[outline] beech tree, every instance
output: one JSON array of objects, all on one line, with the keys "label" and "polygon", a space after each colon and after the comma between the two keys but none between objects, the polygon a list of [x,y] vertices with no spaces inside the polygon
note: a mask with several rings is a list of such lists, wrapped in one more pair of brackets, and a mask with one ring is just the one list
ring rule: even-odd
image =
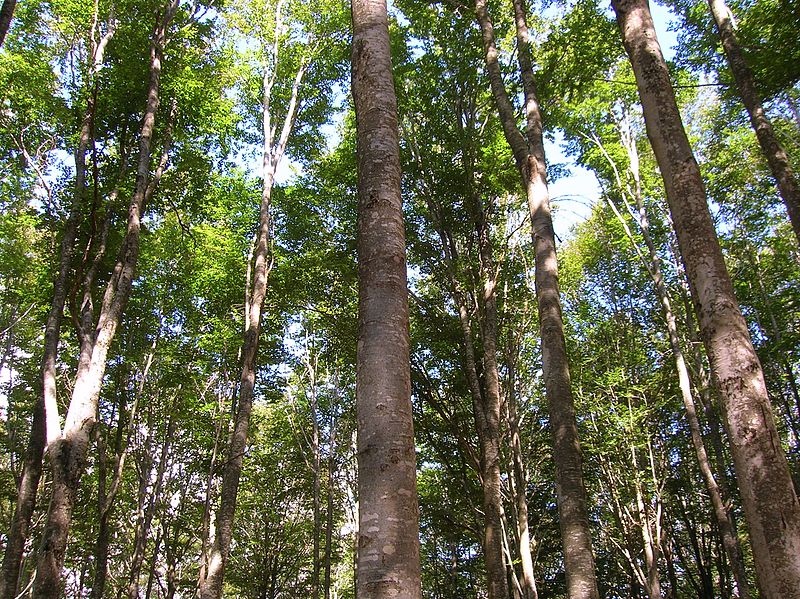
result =
[{"label": "beech tree", "polygon": [[400,192],[400,164],[396,100],[393,81],[386,4],[384,0],[353,0],[352,86],[357,130],[359,209],[358,234],[359,277],[359,320],[357,374],[359,542],[357,592],[358,597],[421,597],[415,450],[410,399],[409,334],[404,228]]},{"label": "beech tree", "polygon": [[[648,134],[661,170],[676,232],[713,377],[721,399],[752,543],[760,587],[768,597],[792,597],[800,586],[800,562],[797,557],[800,546],[800,506],[778,437],[760,363],[754,351],[746,324],[739,309],[709,213],[703,183],[680,117],[666,65],[660,50],[647,2],[614,2],[623,39],[637,80]],[[776,512],[781,514],[780,525],[775,517]]]}]

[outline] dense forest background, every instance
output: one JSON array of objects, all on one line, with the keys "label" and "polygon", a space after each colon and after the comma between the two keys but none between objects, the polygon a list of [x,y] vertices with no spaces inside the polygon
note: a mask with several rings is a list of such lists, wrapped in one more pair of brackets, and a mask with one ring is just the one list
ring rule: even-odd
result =
[{"label": "dense forest background", "polygon": [[[227,597],[354,597],[357,508],[355,381],[358,288],[355,123],[350,95],[350,6],[337,0],[195,0],[18,0],[0,55],[0,543],[7,550],[20,486],[46,400],[58,408],[57,430],[79,420],[70,406],[90,369],[102,367],[97,401],[82,406],[89,427],[62,571],[65,597],[192,597],[213,561],[226,479],[239,463],[238,490],[223,591]],[[599,589],[601,597],[759,597],[730,451],[653,151],[648,142],[634,79],[611,7],[593,0],[544,0],[527,6],[530,49],[545,135],[569,160],[549,159],[548,180],[557,181],[578,164],[596,176],[601,194],[558,245],[562,308]],[[412,384],[424,597],[486,597],[482,436],[475,426],[488,371],[487,326],[496,326],[502,549],[510,597],[532,597],[524,563],[531,561],[536,597],[565,597],[566,586],[534,284],[534,251],[525,196],[491,91],[475,7],[458,1],[397,0],[390,9],[408,253]],[[776,423],[796,486],[800,481],[800,247],[735,85],[707,3],[679,0],[666,4],[676,20],[677,44],[670,71],[734,287],[766,378]],[[800,3],[782,0],[735,0],[730,5],[738,38],[777,136],[796,169],[800,167]],[[55,476],[47,456],[14,584],[2,598],[29,593],[42,538],[53,538],[47,513]],[[512,4],[489,2],[504,83],[522,129],[523,88]],[[694,421],[741,552],[744,580],[732,565],[693,438]],[[688,368],[693,421],[681,391],[669,319]],[[576,188],[555,199],[556,215],[586,200]],[[245,381],[249,355],[254,365],[252,392]],[[491,314],[486,307],[487,280],[494,291]]]}]

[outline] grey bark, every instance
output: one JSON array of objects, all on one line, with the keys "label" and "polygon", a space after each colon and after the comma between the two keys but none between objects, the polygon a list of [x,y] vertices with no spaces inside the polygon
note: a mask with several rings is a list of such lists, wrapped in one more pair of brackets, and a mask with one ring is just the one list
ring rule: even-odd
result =
[{"label": "grey bark", "polygon": [[613,4],[626,50],[631,60],[644,111],[647,132],[664,180],[668,201],[714,381],[719,393],[752,543],[757,576],[763,596],[771,599],[800,597],[800,507],[774,421],[761,367],[752,345],[747,327],[736,300],[708,208],[701,175],[688,141],[646,0],[614,0]]},{"label": "grey bark", "polygon": [[753,75],[737,37],[731,11],[724,0],[707,0],[719,34],[725,55],[735,81],[738,92],[747,111],[763,154],[767,160],[771,173],[775,179],[786,209],[796,238],[800,243],[800,188],[787,154],[775,133],[770,120],[767,115],[756,87]]},{"label": "grey bark", "polygon": [[526,136],[522,135],[517,126],[515,112],[503,83],[493,29],[486,0],[476,0],[475,11],[481,29],[486,66],[494,99],[498,109],[506,140],[511,148],[527,194],[536,258],[535,282],[538,305],[542,353],[542,365],[552,433],[559,515],[569,599],[599,599],[591,544],[586,493],[583,481],[582,462],[564,336],[558,284],[558,269],[547,183],[541,117],[533,76],[525,7],[521,0],[514,0],[515,20],[518,44],[518,58],[525,96]]},{"label": "grey bark", "polygon": [[420,599],[422,595],[419,544],[419,519],[416,485],[416,462],[410,394],[409,327],[404,225],[400,192],[400,165],[397,108],[392,72],[386,0],[352,0],[352,88],[356,117],[358,172],[358,229],[359,313],[356,384],[359,524],[357,558],[357,596],[361,599],[395,598]]}]

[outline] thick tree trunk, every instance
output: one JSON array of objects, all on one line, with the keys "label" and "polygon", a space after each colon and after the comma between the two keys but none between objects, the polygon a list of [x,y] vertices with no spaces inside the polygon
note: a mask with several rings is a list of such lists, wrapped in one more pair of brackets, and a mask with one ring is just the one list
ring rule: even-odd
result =
[{"label": "thick tree trunk", "polygon": [[643,107],[647,131],[663,177],[669,204],[714,380],[719,392],[751,538],[759,584],[765,597],[787,599],[800,597],[800,508],[774,422],[761,367],[752,345],[746,324],[737,303],[710,215],[699,169],[685,133],[665,62],[658,43],[647,0],[614,0],[613,4],[636,78]]},{"label": "thick tree trunk", "polygon": [[747,111],[760,146],[775,180],[784,203],[796,238],[800,243],[800,187],[791,166],[789,158],[777,137],[762,104],[761,99],[755,85],[754,78],[737,38],[731,12],[724,0],[707,0],[720,36],[723,48],[740,96]]},{"label": "thick tree trunk", "polygon": [[476,0],[475,11],[481,29],[487,70],[506,139],[511,148],[527,194],[536,259],[535,280],[541,338],[543,372],[552,434],[560,524],[564,551],[569,599],[595,599],[599,597],[591,546],[586,491],[583,483],[582,462],[564,336],[558,285],[558,270],[547,183],[541,120],[529,52],[529,44],[524,5],[521,0],[515,0],[514,5],[518,45],[518,57],[525,95],[526,137],[522,135],[517,127],[515,112],[502,80],[492,23],[489,17],[486,0]]},{"label": "thick tree trunk", "polygon": [[0,9],[0,47],[1,47],[9,30],[17,0],[4,0],[2,6]]},{"label": "thick tree trunk", "polygon": [[151,142],[157,109],[162,56],[167,27],[177,9],[179,0],[171,0],[154,32],[150,52],[150,77],[147,90],[147,105],[140,134],[138,167],[135,190],[130,203],[126,233],[119,258],[106,289],[89,359],[81,359],[62,435],[49,446],[53,475],[50,504],[38,558],[37,573],[32,596],[39,599],[59,597],[61,589],[61,570],[63,565],[70,522],[80,479],[85,468],[90,437],[96,421],[97,404],[106,366],[106,358],[131,291],[139,250],[140,219],[149,181]]},{"label": "thick tree trunk", "polygon": [[359,206],[358,233],[359,295],[359,328],[357,352],[358,488],[359,512],[357,596],[361,599],[397,598],[420,599],[422,595],[419,544],[419,519],[416,485],[416,461],[410,395],[409,327],[404,225],[400,192],[400,164],[396,97],[393,84],[386,0],[352,0],[353,41],[352,46],[352,90],[356,114]]}]

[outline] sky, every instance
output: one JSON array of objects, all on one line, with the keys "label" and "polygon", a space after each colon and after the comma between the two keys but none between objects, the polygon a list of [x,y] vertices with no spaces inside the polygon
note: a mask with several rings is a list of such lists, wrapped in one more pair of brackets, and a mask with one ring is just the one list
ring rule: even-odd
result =
[{"label": "sky", "polygon": [[[561,147],[561,137],[557,136],[554,141],[546,141],[545,146],[546,156],[549,164],[567,164],[571,174],[550,183],[549,187],[553,212],[553,223],[556,234],[561,241],[569,237],[571,228],[590,216],[592,206],[600,198],[600,188],[596,178],[590,171],[576,164],[573,158],[565,155]],[[668,30],[673,17],[672,13],[664,6],[651,2],[650,6],[662,50],[667,60],[673,59],[675,53],[674,49],[677,39],[676,32]]]}]

